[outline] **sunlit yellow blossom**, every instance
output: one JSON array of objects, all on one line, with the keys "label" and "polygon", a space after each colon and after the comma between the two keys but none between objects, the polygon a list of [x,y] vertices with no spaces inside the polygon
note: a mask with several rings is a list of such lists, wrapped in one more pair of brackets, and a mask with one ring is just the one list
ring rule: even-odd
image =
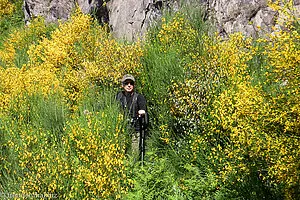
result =
[{"label": "sunlit yellow blossom", "polygon": [[9,15],[13,13],[11,12],[13,12],[15,8],[14,3],[13,5],[10,1],[6,0],[0,0],[0,19],[5,15]]}]

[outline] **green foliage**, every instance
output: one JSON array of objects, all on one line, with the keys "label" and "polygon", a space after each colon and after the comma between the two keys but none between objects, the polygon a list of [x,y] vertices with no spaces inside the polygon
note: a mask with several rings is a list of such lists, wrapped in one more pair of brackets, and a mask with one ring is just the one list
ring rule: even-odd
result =
[{"label": "green foliage", "polygon": [[180,195],[180,191],[174,172],[172,172],[171,166],[167,159],[159,158],[153,158],[145,163],[145,167],[135,167],[133,170],[133,179],[136,180],[133,184],[134,184],[134,188],[129,192],[125,199],[184,199]]},{"label": "green foliage", "polygon": [[157,126],[157,120],[164,120],[168,121],[168,115],[161,116],[160,113],[164,113],[165,114],[169,112],[169,109],[166,105],[168,96],[167,95],[169,84],[170,86],[173,79],[181,79],[183,73],[183,69],[180,65],[178,57],[176,52],[171,50],[167,52],[161,52],[159,48],[161,46],[154,44],[149,46],[147,50],[147,54],[143,57],[143,61],[144,65],[143,72],[139,79],[140,79],[142,89],[141,92],[146,96],[149,103],[149,109],[151,117],[153,117],[152,122]]},{"label": "green foliage", "polygon": [[[8,4],[13,5],[12,13],[8,15],[6,15],[0,16],[0,43],[1,45],[7,35],[14,29],[17,29],[22,27],[23,25],[24,27],[24,16],[22,8],[23,2],[22,0],[18,0],[10,1],[8,3],[2,0],[0,4],[2,4],[4,3],[9,6]],[[1,14],[1,10],[0,12]]]},{"label": "green foliage", "polygon": [[[187,7],[174,14],[168,12],[160,23],[150,31],[143,43],[121,44],[112,38],[106,29],[93,22],[90,17],[76,11],[70,20],[57,26],[45,25],[43,19],[38,18],[27,27],[20,28],[20,1],[17,1],[17,12],[0,20],[1,39],[0,94],[0,191],[7,192],[53,194],[65,199],[222,199],[297,199],[299,195],[299,147],[300,142],[299,109],[299,28],[294,27],[288,32],[281,31],[264,39],[253,40],[240,34],[233,34],[226,40],[211,33],[205,14],[196,8]],[[137,79],[137,89],[147,98],[151,125],[148,132],[145,162],[141,166],[127,151],[129,140],[129,131],[127,122],[115,100],[116,87],[123,73],[133,73]]]},{"label": "green foliage", "polygon": [[138,165],[131,167],[129,173],[130,171],[129,177],[134,180],[133,187],[128,194],[123,197],[125,199],[198,199],[204,200],[213,199],[238,199],[238,192],[231,188],[222,187],[219,182],[215,173],[210,170],[205,160],[199,165],[195,165],[186,158],[182,158],[183,149],[178,152],[173,150],[164,152],[167,153],[161,156],[161,153],[155,152],[148,152],[147,156],[149,158],[142,167]]},{"label": "green foliage", "polygon": [[[232,185],[238,192],[238,196],[248,197],[252,199],[267,198],[279,198],[285,194],[287,198],[297,199],[298,184],[299,180],[298,166],[299,150],[290,150],[299,144],[299,119],[298,107],[299,95],[298,62],[295,57],[298,53],[299,36],[297,31],[281,32],[269,36],[268,40],[257,40],[254,46],[251,38],[246,38],[239,34],[232,34],[229,39],[224,41],[217,37],[210,38],[206,36],[203,53],[194,55],[195,60],[187,66],[192,74],[182,82],[174,83],[170,95],[173,102],[172,113],[176,119],[180,131],[191,143],[191,151],[195,153],[195,157],[203,155],[202,148],[210,153],[207,157],[222,182],[226,185]],[[261,187],[251,187],[257,185]]]},{"label": "green foliage", "polygon": [[[98,98],[102,100],[100,106],[93,110],[88,101],[83,101],[79,109],[82,112],[70,113],[68,109],[61,100],[61,97],[56,95],[50,96],[50,99],[45,99],[42,95],[26,96],[26,101],[22,101],[22,106],[10,111],[13,118],[2,121],[1,138],[3,145],[1,153],[1,190],[16,192],[18,189],[22,193],[26,194],[38,191],[42,194],[55,194],[62,198],[68,199],[90,197],[97,196],[105,198],[110,197],[116,197],[124,192],[128,184],[124,170],[125,142],[126,138],[124,133],[126,126],[119,112],[119,107],[116,103],[111,91],[102,91]],[[89,94],[97,92],[96,90],[90,89]],[[108,191],[103,194],[103,190]]]}]

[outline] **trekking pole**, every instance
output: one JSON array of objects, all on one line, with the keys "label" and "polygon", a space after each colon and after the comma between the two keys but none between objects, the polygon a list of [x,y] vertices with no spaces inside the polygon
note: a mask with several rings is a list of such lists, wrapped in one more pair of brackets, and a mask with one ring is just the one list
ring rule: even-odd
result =
[{"label": "trekking pole", "polygon": [[140,154],[142,163],[142,167],[144,162],[145,148],[144,140],[145,138],[145,133],[144,120],[145,120],[144,116],[139,116],[139,120],[140,134]]}]

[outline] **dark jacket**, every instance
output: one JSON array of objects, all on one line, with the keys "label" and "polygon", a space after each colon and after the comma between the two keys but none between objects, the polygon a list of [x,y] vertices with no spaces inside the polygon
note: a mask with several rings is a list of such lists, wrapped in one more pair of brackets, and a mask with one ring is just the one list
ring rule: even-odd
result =
[{"label": "dark jacket", "polygon": [[148,118],[147,111],[146,100],[144,96],[136,92],[130,93],[124,92],[126,91],[122,91],[117,94],[116,98],[120,103],[122,108],[128,116],[128,117],[131,121],[132,124],[138,132],[139,128],[138,117],[138,111],[141,110],[145,110],[146,112],[145,121],[145,125],[149,124],[148,123]]}]

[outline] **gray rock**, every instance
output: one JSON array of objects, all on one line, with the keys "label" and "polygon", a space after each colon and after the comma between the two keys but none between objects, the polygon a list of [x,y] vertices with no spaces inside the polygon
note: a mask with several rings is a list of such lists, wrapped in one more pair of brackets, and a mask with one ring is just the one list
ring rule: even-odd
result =
[{"label": "gray rock", "polygon": [[218,27],[220,33],[227,35],[236,32],[241,32],[248,36],[256,36],[264,33],[265,32],[270,32],[275,24],[275,20],[277,16],[277,13],[270,9],[267,5],[267,0],[234,0],[230,1],[224,0],[214,0],[210,2],[210,9],[212,13],[210,15],[214,17]]},{"label": "gray rock", "polygon": [[145,33],[147,29],[155,20],[161,16],[161,9],[163,5],[163,1],[143,0],[114,0],[108,2],[107,6],[109,11],[109,23],[114,35],[118,38],[127,40],[132,41],[142,37]]},{"label": "gray rock", "polygon": [[23,8],[25,16],[25,23],[30,22],[31,19],[38,16],[42,16],[45,18],[46,22],[53,22],[59,20],[57,19],[64,20],[68,19],[70,15],[72,10],[75,6],[75,2],[74,1],[62,0],[24,0],[24,4]]},{"label": "gray rock", "polygon": [[[102,23],[108,23],[115,37],[129,41],[133,41],[143,37],[148,29],[155,21],[161,17],[163,7],[175,11],[181,6],[188,4],[199,5],[199,9],[205,7],[209,19],[213,20],[220,34],[225,36],[235,32],[241,32],[248,36],[259,36],[272,31],[272,27],[276,25],[276,19],[280,18],[279,14],[268,7],[267,0],[188,0],[184,1],[178,0],[109,0],[106,5],[103,0],[77,0],[73,1],[65,0],[24,0],[24,5],[25,21],[28,22],[34,17],[41,15],[45,18],[47,22],[54,22],[58,20],[65,20],[69,18],[72,11],[77,3],[84,13],[90,13]],[[294,0],[297,9],[295,14],[299,15],[300,5],[300,0]]]},{"label": "gray rock", "polygon": [[77,0],[73,1],[67,0],[24,0],[23,9],[25,16],[25,22],[28,23],[33,17],[41,16],[45,18],[46,22],[56,22],[60,20],[64,21],[68,19],[75,8],[77,4],[81,9],[83,13],[88,14],[97,15],[97,18],[103,22],[108,22],[107,18],[108,12],[102,7],[103,3],[103,0]]}]

